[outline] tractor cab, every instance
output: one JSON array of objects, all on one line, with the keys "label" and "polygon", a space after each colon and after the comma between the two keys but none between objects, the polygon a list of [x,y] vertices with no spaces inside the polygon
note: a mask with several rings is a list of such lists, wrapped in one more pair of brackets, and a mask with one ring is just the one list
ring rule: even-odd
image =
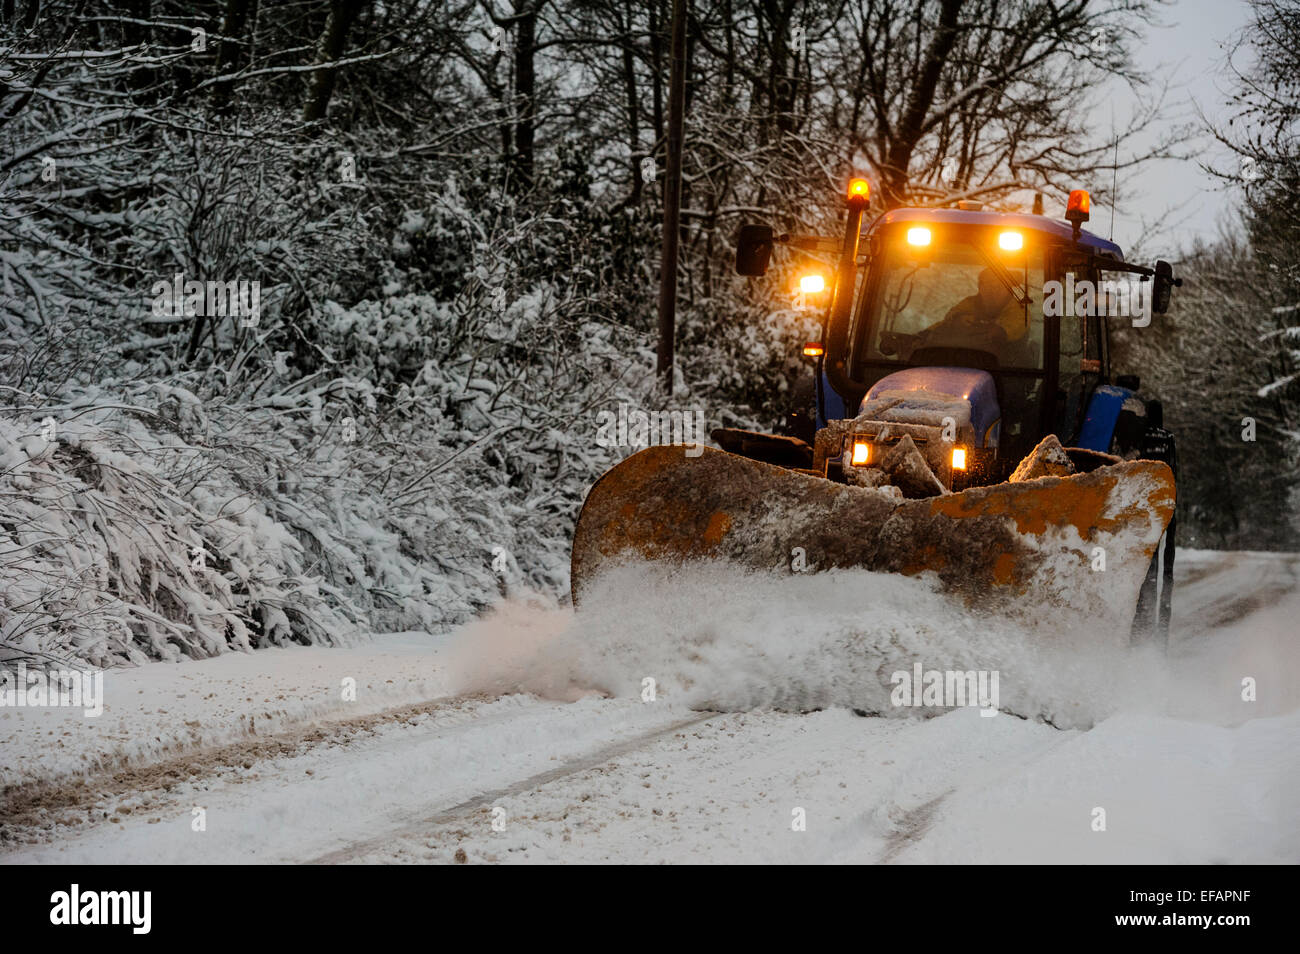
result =
[{"label": "tractor cab", "polygon": [[[819,340],[804,349],[816,359],[815,400],[794,438],[809,449],[796,464],[791,444],[737,431],[714,434],[725,449],[838,479],[854,464],[874,460],[909,435],[947,489],[1001,482],[1050,433],[1065,446],[1110,453],[1118,409],[1137,407],[1135,378],[1122,377],[1112,385],[1106,318],[1118,314],[1140,325],[1167,306],[1173,273],[1163,261],[1153,270],[1125,263],[1118,245],[1081,230],[1090,202],[1087,192],[1071,192],[1065,223],[1036,214],[1007,213],[971,208],[904,208],[889,210],[864,228],[865,180],[853,180],[848,195],[849,216],[843,240],[776,235],[758,225],[742,228],[736,268],[742,274],[763,274],[773,244],[838,254],[839,262]],[[1110,430],[1096,424],[1094,411],[1110,420]]]},{"label": "tractor cab", "polygon": [[1089,393],[1107,379],[1109,358],[1104,323],[1098,315],[1068,319],[1043,307],[1048,283],[1096,277],[1086,260],[1103,256],[1112,262],[1123,262],[1118,246],[1085,233],[1081,238],[1087,253],[1076,254],[1070,229],[1038,216],[960,210],[898,209],[883,215],[864,237],[868,264],[859,278],[856,299],[843,333],[826,335],[831,344],[822,369],[817,414],[819,428],[832,420],[856,417],[885,395],[953,396],[969,403],[968,468],[979,465],[980,483],[1000,481],[1047,433],[1055,433],[1067,447],[1075,442]]}]

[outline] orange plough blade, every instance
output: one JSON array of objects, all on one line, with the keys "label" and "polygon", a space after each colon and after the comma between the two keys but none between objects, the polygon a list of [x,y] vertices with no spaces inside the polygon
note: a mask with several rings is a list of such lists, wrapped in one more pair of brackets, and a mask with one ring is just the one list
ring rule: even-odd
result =
[{"label": "orange plough blade", "polygon": [[577,606],[601,570],[634,559],[675,567],[699,560],[721,560],[752,569],[787,573],[848,568],[912,575],[932,572],[942,587],[988,610],[1011,609],[1030,601],[1119,622],[1131,620],[1143,577],[1175,507],[1174,477],[1167,464],[1150,461],[1122,461],[1080,474],[979,487],[927,499],[901,500],[887,490],[851,486],[715,450],[672,445],[647,448],[616,465],[593,486],[579,516],[572,551],[572,595]]}]

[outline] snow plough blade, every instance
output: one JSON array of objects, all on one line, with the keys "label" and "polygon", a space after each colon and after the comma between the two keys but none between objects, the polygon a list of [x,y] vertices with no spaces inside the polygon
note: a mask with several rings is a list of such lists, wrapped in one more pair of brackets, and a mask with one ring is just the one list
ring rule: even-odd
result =
[{"label": "snow plough blade", "polygon": [[607,472],[591,489],[578,519],[572,553],[572,593],[576,607],[602,569],[639,559],[671,567],[698,560],[721,560],[750,569],[783,572],[856,568],[909,575],[933,571],[944,588],[993,611],[1033,599],[1093,618],[1102,615],[1131,619],[1143,577],[1175,507],[1174,477],[1166,464],[1149,461],[1122,461],[1078,474],[979,487],[928,498],[905,500],[880,489],[852,486],[704,447],[689,455],[685,446],[657,446],[636,453]]}]

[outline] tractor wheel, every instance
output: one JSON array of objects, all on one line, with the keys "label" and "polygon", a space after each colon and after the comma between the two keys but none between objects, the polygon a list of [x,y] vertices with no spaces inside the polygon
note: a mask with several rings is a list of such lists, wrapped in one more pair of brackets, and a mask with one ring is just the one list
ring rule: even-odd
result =
[{"label": "tractor wheel", "polygon": [[[1176,516],[1170,520],[1153,557],[1140,593],[1131,633],[1131,644],[1137,645],[1155,641],[1163,651],[1168,649],[1173,588],[1173,571],[1176,548]],[[1162,461],[1170,467],[1177,483],[1178,467],[1175,436],[1163,427],[1163,404],[1158,400],[1147,401],[1148,425],[1138,450],[1141,458]]]},{"label": "tractor wheel", "polygon": [[1175,536],[1175,517],[1170,523],[1162,537],[1149,567],[1140,592],[1131,632],[1131,644],[1136,646],[1154,642],[1164,651],[1168,648],[1173,589],[1173,567],[1176,549]]}]

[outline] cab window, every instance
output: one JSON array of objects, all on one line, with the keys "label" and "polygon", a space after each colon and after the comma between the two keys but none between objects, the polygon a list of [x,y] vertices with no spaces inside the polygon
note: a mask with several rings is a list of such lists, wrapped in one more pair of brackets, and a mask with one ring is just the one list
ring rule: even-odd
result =
[{"label": "cab window", "polygon": [[907,224],[886,231],[873,264],[874,276],[858,318],[857,361],[911,363],[924,357],[917,352],[973,352],[984,355],[990,367],[1036,370],[1043,369],[1042,257],[1041,250],[1004,250],[998,246],[998,229],[980,229],[964,238],[923,230],[930,240],[924,245],[914,245]]}]

